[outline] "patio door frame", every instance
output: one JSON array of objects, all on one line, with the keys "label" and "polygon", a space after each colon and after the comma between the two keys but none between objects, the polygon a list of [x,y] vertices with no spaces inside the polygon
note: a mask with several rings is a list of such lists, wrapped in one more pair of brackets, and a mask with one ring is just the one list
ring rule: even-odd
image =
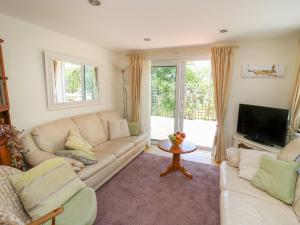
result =
[{"label": "patio door frame", "polygon": [[156,66],[160,67],[175,66],[176,68],[175,92],[175,103],[176,101],[175,107],[174,128],[174,132],[181,131],[183,131],[184,115],[184,110],[185,88],[185,69],[186,61],[189,61],[187,60],[173,60],[168,59],[164,60],[156,60],[152,61],[152,66]]}]

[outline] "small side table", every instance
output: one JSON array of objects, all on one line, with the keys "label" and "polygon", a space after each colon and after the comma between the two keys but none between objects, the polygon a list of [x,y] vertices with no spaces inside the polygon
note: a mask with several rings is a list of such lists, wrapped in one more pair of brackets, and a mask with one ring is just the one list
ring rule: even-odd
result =
[{"label": "small side table", "polygon": [[158,148],[162,150],[173,154],[173,156],[172,163],[167,167],[165,171],[160,174],[161,177],[173,171],[177,171],[178,170],[184,174],[186,176],[191,179],[193,178],[193,175],[185,169],[181,162],[180,155],[183,154],[189,153],[194,151],[198,148],[197,147],[194,143],[187,141],[183,141],[182,145],[177,146],[173,146],[169,139],[165,139],[158,142]]}]

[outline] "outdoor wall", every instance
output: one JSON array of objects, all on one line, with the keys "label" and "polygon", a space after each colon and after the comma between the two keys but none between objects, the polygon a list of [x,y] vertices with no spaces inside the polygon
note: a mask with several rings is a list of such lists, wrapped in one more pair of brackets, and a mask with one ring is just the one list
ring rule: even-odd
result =
[{"label": "outdoor wall", "polygon": [[[37,125],[60,118],[109,109],[120,109],[121,99],[121,86],[120,80],[121,76],[115,67],[119,54],[111,51],[46,29],[9,17],[0,14],[0,38],[4,40],[3,46],[3,50],[6,73],[9,79],[8,86],[11,109],[11,115],[12,123],[19,129],[29,129]],[[102,103],[98,105],[63,110],[51,111],[47,110],[46,89],[43,50],[53,51],[67,55],[95,61],[99,66],[100,90]]]},{"label": "outdoor wall", "polygon": [[[289,108],[293,88],[294,88],[299,49],[298,38],[287,38],[284,39],[242,42],[238,43],[239,47],[234,50],[234,58],[232,78],[228,105],[227,118],[227,132],[228,144],[232,146],[232,136],[236,132],[239,103],[258,105],[282,108]],[[279,63],[286,65],[286,72],[284,78],[242,78],[241,76],[242,64],[256,64],[261,65]]]}]

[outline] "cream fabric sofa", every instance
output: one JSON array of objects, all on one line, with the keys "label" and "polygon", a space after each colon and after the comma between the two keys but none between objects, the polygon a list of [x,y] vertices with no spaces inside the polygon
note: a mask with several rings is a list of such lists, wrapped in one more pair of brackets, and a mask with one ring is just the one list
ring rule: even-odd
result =
[{"label": "cream fabric sofa", "polygon": [[[70,118],[66,118],[58,120],[38,126],[32,129],[32,131],[25,134],[22,140],[22,144],[27,152],[24,156],[29,165],[33,167],[46,160],[57,156],[52,153],[55,151],[65,149],[65,141],[70,131],[71,130],[78,133],[94,147],[94,151],[98,162],[95,164],[87,166],[85,168],[78,172],[79,177],[89,186],[96,190],[142,152],[145,148],[148,142],[147,135],[143,134],[115,140],[109,140],[108,120],[122,119],[120,115],[114,111],[103,111],[96,113],[81,115]],[[72,162],[72,159],[66,159],[68,160]]]},{"label": "cream fabric sofa", "polygon": [[220,166],[220,188],[221,192],[220,201],[220,207],[221,225],[300,225],[300,224],[291,206],[286,204],[251,185],[250,182],[239,177],[238,173],[239,169],[234,166],[230,166],[229,164],[238,164],[237,149],[230,148],[231,153],[227,155],[229,161],[223,161]]}]

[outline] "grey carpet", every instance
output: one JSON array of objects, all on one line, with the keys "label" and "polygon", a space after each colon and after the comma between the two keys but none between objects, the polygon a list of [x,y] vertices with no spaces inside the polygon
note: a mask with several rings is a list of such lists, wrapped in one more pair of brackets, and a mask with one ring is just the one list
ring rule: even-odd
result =
[{"label": "grey carpet", "polygon": [[103,186],[97,190],[98,210],[96,225],[220,225],[219,206],[219,198],[220,194],[219,187],[219,168],[214,166],[186,161],[183,161],[184,165],[194,176],[193,180],[188,179],[178,171],[169,174],[164,177],[159,176],[160,172],[165,169],[170,162],[171,158],[144,153],[138,157]]}]

